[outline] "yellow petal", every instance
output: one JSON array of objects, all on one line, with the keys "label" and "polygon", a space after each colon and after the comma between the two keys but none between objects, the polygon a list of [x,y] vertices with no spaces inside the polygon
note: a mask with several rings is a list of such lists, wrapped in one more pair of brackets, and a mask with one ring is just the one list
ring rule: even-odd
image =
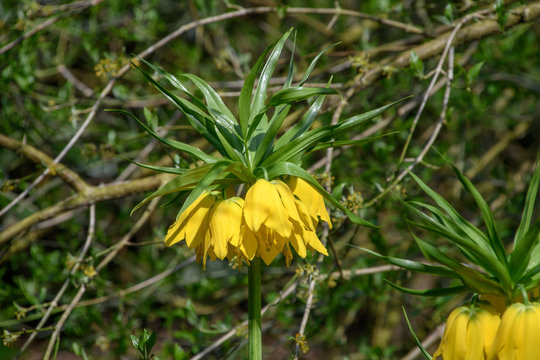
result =
[{"label": "yellow petal", "polygon": [[259,255],[266,265],[270,265],[277,255],[282,251],[285,244],[285,240],[281,236],[277,236],[277,234],[273,234],[271,230],[262,228],[260,229],[263,230],[257,233],[258,245],[257,251]]},{"label": "yellow petal", "polygon": [[307,231],[305,232],[307,239],[307,244],[310,249],[310,250],[314,250],[326,256],[328,256],[328,252],[327,250],[318,237],[314,231]]},{"label": "yellow petal", "polygon": [[210,191],[203,191],[200,196],[196,199],[184,210],[173,224],[169,229],[165,237],[165,245],[170,246],[177,242],[185,239],[185,230],[186,220],[191,218],[192,214],[196,210],[200,203],[204,200],[210,195]]},{"label": "yellow petal", "polygon": [[328,223],[330,228],[332,228],[330,218],[326,209],[322,195],[314,188],[308,183],[302,179],[297,177],[290,177],[288,183],[294,195],[296,195],[306,206],[316,225],[318,222],[318,216],[322,220]]},{"label": "yellow petal", "polygon": [[292,230],[292,226],[289,220],[288,214],[284,207],[278,192],[273,184],[263,179],[259,179],[247,192],[244,207],[244,218],[247,224],[253,232],[257,233],[263,223],[270,229],[284,237],[288,237]]},{"label": "yellow petal", "polygon": [[239,235],[242,216],[242,208],[233,199],[229,199],[216,202],[213,207],[211,212],[209,226],[212,238],[211,240],[216,256],[221,259],[225,258],[228,252],[228,245],[234,237],[239,238],[238,233]]},{"label": "yellow petal", "polygon": [[295,203],[295,199],[293,194],[289,187],[286,184],[279,180],[272,180],[271,182],[279,193],[282,203],[289,217],[294,220],[301,221]]},{"label": "yellow petal", "polygon": [[241,227],[241,232],[239,248],[246,258],[251,261],[257,253],[258,243],[257,239],[255,235],[249,228],[245,223]]},{"label": "yellow petal", "polygon": [[315,231],[316,226],[313,221],[311,217],[307,208],[303,202],[297,199],[295,199],[295,204],[297,208],[301,221],[305,229],[312,231]]},{"label": "yellow petal", "polygon": [[306,232],[301,225],[297,222],[293,221],[293,231],[290,237],[289,236],[289,241],[295,250],[298,255],[304,259],[307,254],[307,249],[305,244],[304,233]]},{"label": "yellow petal", "polygon": [[209,192],[204,192],[201,196],[184,211],[186,215],[183,212],[178,220],[183,219],[181,226],[185,228],[185,240],[189,248],[194,248],[200,245],[203,240],[204,240],[206,232],[208,228],[208,215],[212,206],[215,201],[215,197]]}]

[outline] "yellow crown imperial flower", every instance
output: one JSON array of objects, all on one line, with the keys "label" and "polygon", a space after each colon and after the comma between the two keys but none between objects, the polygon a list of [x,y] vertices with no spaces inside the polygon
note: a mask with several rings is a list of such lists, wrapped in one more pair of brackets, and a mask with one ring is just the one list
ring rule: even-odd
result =
[{"label": "yellow crown imperial flower", "polygon": [[[260,178],[247,192],[245,200],[236,196],[223,200],[220,192],[205,191],[188,206],[169,229],[165,238],[165,245],[170,246],[184,239],[189,248],[196,250],[197,259],[205,268],[208,255],[212,260],[228,258],[232,259],[236,254],[250,261],[256,256],[261,257],[266,264],[270,264],[279,253],[283,253],[288,266],[292,258],[290,244],[303,259],[309,250],[329,255],[316,233],[316,227],[318,223],[318,217],[329,222],[329,218],[321,196],[305,182],[301,184],[303,201],[294,195],[289,186],[280,180],[269,181]],[[300,184],[299,180],[294,183]]]},{"label": "yellow crown imperial flower", "polygon": [[494,342],[490,350],[488,360],[513,360],[517,359],[540,360],[539,342],[540,326],[540,303],[534,302],[529,304],[515,303],[509,306],[504,313]]},{"label": "yellow crown imperial flower", "polygon": [[443,360],[485,360],[494,341],[501,320],[495,309],[491,306],[487,305],[481,305],[479,306],[463,306],[453,310],[448,318],[442,340],[439,347],[433,355],[434,360],[439,359],[441,356]]}]

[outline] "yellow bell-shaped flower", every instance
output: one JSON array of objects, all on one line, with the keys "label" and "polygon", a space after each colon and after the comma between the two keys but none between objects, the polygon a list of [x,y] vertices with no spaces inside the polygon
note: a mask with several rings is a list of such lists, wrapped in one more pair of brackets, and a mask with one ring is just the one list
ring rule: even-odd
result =
[{"label": "yellow bell-shaped flower", "polygon": [[[279,253],[283,252],[288,266],[292,258],[290,247],[291,244],[299,256],[305,257],[308,249],[328,255],[327,250],[318,238],[315,231],[318,221],[317,212],[309,209],[317,207],[318,197],[304,197],[305,201],[296,197],[289,186],[280,180],[268,181],[260,178],[246,193],[243,216],[244,216],[244,224],[241,231],[241,240],[240,250],[249,261],[255,256],[260,256],[266,264],[270,264]],[[329,217],[322,201],[324,212],[329,222]],[[323,197],[319,195],[321,202]]]},{"label": "yellow bell-shaped flower", "polygon": [[540,360],[540,303],[534,302],[529,304],[515,303],[509,306],[503,314],[500,326],[493,344],[490,350],[488,360]]},{"label": "yellow bell-shaped flower", "polygon": [[483,360],[487,359],[488,352],[492,345],[500,323],[500,318],[496,311],[492,306],[486,305],[479,305],[469,307],[463,306],[453,310],[449,316],[447,322],[441,343],[436,351],[433,355],[434,360],[441,358],[444,360]]}]

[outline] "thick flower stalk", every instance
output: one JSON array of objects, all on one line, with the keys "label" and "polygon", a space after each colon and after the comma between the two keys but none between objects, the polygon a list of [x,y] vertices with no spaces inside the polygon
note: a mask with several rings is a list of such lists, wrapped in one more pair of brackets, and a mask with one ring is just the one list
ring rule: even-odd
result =
[{"label": "thick flower stalk", "polygon": [[489,352],[488,360],[518,360],[522,359],[531,360],[540,360],[540,303],[534,302],[529,304],[515,303],[509,306],[504,313],[497,334]]},{"label": "thick flower stalk", "polygon": [[433,355],[434,360],[442,358],[442,360],[486,360],[490,349],[493,343],[501,320],[498,314],[494,308],[488,305],[463,306],[453,310],[448,318],[442,340],[437,350]]}]

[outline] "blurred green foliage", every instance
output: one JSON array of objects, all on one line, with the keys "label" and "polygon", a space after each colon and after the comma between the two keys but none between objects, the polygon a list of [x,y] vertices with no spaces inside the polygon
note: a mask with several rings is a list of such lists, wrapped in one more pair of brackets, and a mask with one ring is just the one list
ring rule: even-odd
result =
[{"label": "blurred green foliage", "polygon": [[[331,74],[338,91],[345,93],[354,79],[384,60],[428,40],[437,30],[468,13],[491,6],[487,0],[451,4],[443,1],[405,2],[395,0],[339,1],[339,7],[415,25],[426,30],[426,35],[414,35],[397,28],[353,16],[320,14],[287,13],[287,7],[306,7],[304,1],[232,1],[110,0],[81,10],[61,1],[5,1],[0,4],[0,48],[54,16],[61,19],[0,55],[0,133],[35,147],[54,158],[66,145],[83,122],[104,86],[129,59],[185,24],[242,7],[277,6],[278,10],[225,20],[190,30],[147,58],[172,73],[189,72],[200,76],[219,90],[232,110],[243,79],[259,53],[293,25],[297,31],[295,65],[301,75],[316,53],[334,42],[343,42],[321,59],[311,82],[325,84]],[[159,207],[110,264],[94,277],[92,270],[133,226],[143,211],[128,215],[145,194],[134,195],[96,204],[96,237],[79,271],[69,278],[69,265],[78,254],[88,232],[88,212],[85,208],[70,210],[53,223],[41,223],[0,246],[0,328],[11,333],[34,328],[67,277],[71,284],[59,305],[68,304],[81,284],[88,284],[88,291],[63,327],[57,359],[67,358],[71,354],[90,359],[136,358],[130,335],[140,336],[146,328],[157,333],[152,352],[161,358],[187,359],[203,350],[247,317],[247,279],[245,267],[235,268],[226,262],[210,262],[205,272],[195,262],[181,263],[193,255],[183,246],[163,247],[162,239],[180,206],[178,198],[169,206]],[[383,279],[414,288],[452,285],[430,277],[395,271],[355,277],[354,270],[383,264],[355,247],[369,247],[383,254],[420,259],[402,215],[403,209],[391,194],[365,207],[405,165],[397,163],[417,109],[401,113],[374,135],[393,134],[341,151],[332,163],[330,180],[322,167],[315,172],[319,179],[346,184],[341,199],[353,201],[361,216],[382,227],[376,231],[360,228],[339,220],[343,214],[333,213],[337,225],[330,235],[337,251],[324,261],[318,272],[315,302],[306,330],[307,359],[398,359],[415,346],[401,312],[403,303],[419,337],[423,340],[463,298],[414,298],[393,291]],[[540,144],[540,23],[536,21],[457,47],[455,75],[445,125],[433,148],[414,171],[471,222],[480,224],[471,197],[465,196],[442,158],[447,158],[471,177],[493,209],[500,234],[508,237],[519,223],[526,188]],[[151,164],[169,165],[190,162],[153,142],[133,121],[102,111],[106,108],[122,108],[133,112],[173,138],[207,148],[187,126],[188,122],[135,71],[130,71],[118,81],[86,131],[61,162],[93,186],[115,181],[130,164],[116,155]],[[305,307],[309,270],[317,258],[295,259],[287,269],[282,258],[263,270],[263,305],[273,300],[295,275],[300,279],[298,289],[263,317],[264,343],[267,358],[286,359],[292,354]],[[366,111],[411,94],[420,100],[440,56],[415,61],[412,68],[389,69],[386,76],[350,98],[341,118]],[[46,168],[34,162],[12,150],[0,146],[0,207],[4,207]],[[0,232],[41,209],[48,208],[76,192],[56,177],[50,176],[0,220]],[[405,166],[422,150],[440,113],[444,94],[442,89],[429,98],[406,156]],[[242,328],[207,358],[244,359],[247,329]],[[392,192],[405,199],[424,198],[417,186],[407,176]],[[22,358],[41,357],[50,336],[50,331],[42,331]],[[11,358],[29,336],[24,333],[7,346],[0,346],[0,358]],[[328,124],[340,98],[328,99],[315,125]],[[171,274],[136,291],[121,292],[167,270]],[[518,2],[509,2],[496,10],[500,20]],[[319,0],[309,7],[334,8],[334,0]],[[150,176],[149,172],[137,169],[125,178],[129,180]],[[321,151],[308,156],[308,167],[326,155]],[[380,116],[348,138],[384,120]],[[284,77],[288,53],[277,68]],[[54,325],[62,312],[56,311],[46,325]],[[25,243],[16,252],[6,252],[10,245]],[[76,85],[65,70],[85,86]],[[521,124],[525,129],[516,135],[513,131]]]}]

